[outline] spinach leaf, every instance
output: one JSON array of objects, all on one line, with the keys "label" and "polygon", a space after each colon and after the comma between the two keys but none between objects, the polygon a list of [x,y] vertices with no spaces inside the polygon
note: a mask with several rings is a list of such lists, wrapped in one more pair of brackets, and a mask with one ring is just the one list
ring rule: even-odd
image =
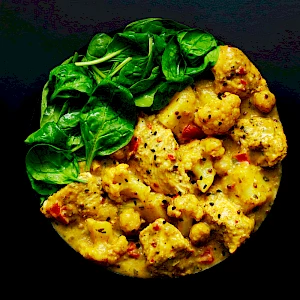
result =
[{"label": "spinach leaf", "polygon": [[78,67],[73,64],[69,64],[65,63],[56,67],[50,72],[49,79],[44,86],[42,96],[40,126],[42,127],[46,122],[53,122],[57,123],[61,116],[67,112],[72,107],[82,107],[85,103],[95,87],[95,82],[91,74],[84,68]]},{"label": "spinach leaf", "polygon": [[198,67],[187,67],[186,70],[186,74],[194,77],[200,74],[206,70],[213,67],[216,63],[218,59],[219,55],[220,47],[218,46],[212,50],[205,55],[203,63]]},{"label": "spinach leaf", "polygon": [[[31,175],[31,174],[27,172],[27,175],[31,184],[32,189],[38,193],[40,195],[48,197],[50,195],[54,193],[63,187],[64,185],[57,184],[53,184],[47,183],[43,181],[39,180],[35,180]],[[45,198],[46,197],[41,197],[41,204],[44,202]]]},{"label": "spinach leaf", "polygon": [[132,95],[129,90],[119,85],[108,79],[104,79],[97,87],[87,103],[83,108],[81,112],[81,130],[86,149],[86,170],[89,170],[92,162],[95,156],[104,156],[112,153],[129,143],[133,135],[136,118],[136,111]]},{"label": "spinach leaf", "polygon": [[155,93],[153,99],[153,103],[151,107],[151,111],[156,111],[161,109],[167,105],[176,92],[183,90],[184,88],[193,83],[193,78],[188,76],[187,76],[180,78],[180,81],[172,80],[166,81],[160,84],[159,85],[156,92]]},{"label": "spinach leaf", "polygon": [[45,144],[37,144],[30,148],[25,158],[26,166],[27,173],[35,180],[44,182],[48,184],[67,184],[76,181],[81,182],[85,182],[78,178],[79,172],[79,166],[76,158],[71,152],[67,150],[63,150],[51,145]]},{"label": "spinach leaf", "polygon": [[61,98],[76,98],[80,97],[83,92],[89,96],[94,88],[94,83],[92,77],[89,73],[86,68],[82,68],[78,67],[74,64],[64,64],[56,67],[51,71],[49,77],[49,81],[50,97],[49,102],[53,102],[54,99],[58,97]]},{"label": "spinach leaf", "polygon": [[[133,84],[129,89],[130,91],[133,95],[143,93],[148,94],[148,92],[146,92],[151,87],[160,79],[161,73],[160,68],[161,67],[157,66],[152,69],[151,73],[148,78],[145,78]],[[142,105],[137,105],[137,103],[136,98],[140,96],[136,95],[138,96],[135,96],[135,100],[136,106],[140,106]],[[144,105],[141,106],[143,107],[147,107]],[[151,91],[149,91],[150,95],[151,93]]]},{"label": "spinach leaf", "polygon": [[162,60],[161,64],[163,73],[165,76],[166,80],[167,80],[174,81],[172,80],[179,81],[185,77],[185,72],[186,64],[181,54],[179,45],[175,37],[173,37],[167,45],[167,46],[162,56]]},{"label": "spinach leaf", "polygon": [[67,130],[67,129],[74,128],[80,124],[80,110],[78,111],[74,111],[65,113],[58,121],[57,124],[60,128]]},{"label": "spinach leaf", "polygon": [[191,29],[193,30],[183,31],[177,34],[177,40],[180,47],[180,51],[187,64],[195,67],[200,65],[203,60],[203,58],[206,54],[217,46],[217,42],[215,38],[211,34],[198,29]]},{"label": "spinach leaf", "polygon": [[26,138],[25,143],[29,144],[44,143],[45,143],[56,146],[60,148],[65,149],[67,148],[67,143],[68,137],[62,129],[54,122],[49,122],[45,124],[40,128],[40,129],[30,135]]},{"label": "spinach leaf", "polygon": [[98,34],[94,35],[92,39],[89,43],[86,56],[88,60],[92,60],[104,56],[107,50],[107,46],[109,45],[112,40],[112,39],[108,34],[104,33],[96,33]]},{"label": "spinach leaf", "polygon": [[189,27],[185,25],[169,19],[155,18],[147,18],[149,19],[144,19],[138,20],[129,24],[124,28],[124,32],[128,31],[132,31],[138,33],[150,33],[158,35],[162,37],[167,41],[179,31],[184,29],[188,29]]}]

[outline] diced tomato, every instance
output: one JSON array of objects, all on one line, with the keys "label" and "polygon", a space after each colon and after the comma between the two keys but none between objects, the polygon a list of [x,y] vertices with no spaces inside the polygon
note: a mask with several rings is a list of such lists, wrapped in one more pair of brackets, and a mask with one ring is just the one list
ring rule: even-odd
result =
[{"label": "diced tomato", "polygon": [[140,142],[140,138],[133,136],[130,142],[129,143],[129,149],[130,153],[134,154],[134,152],[135,154],[137,150]]},{"label": "diced tomato", "polygon": [[248,153],[239,153],[235,155],[235,158],[240,162],[246,162],[250,163],[250,159]]},{"label": "diced tomato", "polygon": [[182,138],[186,140],[199,139],[201,139],[204,135],[204,134],[201,128],[193,124],[188,124],[183,130],[182,134]]},{"label": "diced tomato", "polygon": [[243,85],[247,85],[247,82],[245,80],[241,79],[241,81],[240,81]]},{"label": "diced tomato", "polygon": [[199,259],[201,263],[205,263],[209,264],[213,262],[214,260],[214,258],[213,253],[211,248],[207,248],[202,255],[201,254]]},{"label": "diced tomato", "polygon": [[62,214],[61,209],[61,208],[58,203],[56,203],[50,208],[49,212],[52,216],[60,222],[64,224],[68,224],[69,222],[69,220]]},{"label": "diced tomato", "polygon": [[133,258],[137,258],[141,255],[137,252],[136,244],[134,242],[130,242],[127,249],[128,256],[132,257]]},{"label": "diced tomato", "polygon": [[245,68],[240,66],[236,71],[237,74],[241,75],[245,75],[246,73],[246,72]]},{"label": "diced tomato", "polygon": [[175,161],[176,159],[176,157],[172,154],[168,154],[168,158],[172,161]]},{"label": "diced tomato", "polygon": [[155,223],[153,226],[153,229],[157,231],[160,229],[159,224]]}]

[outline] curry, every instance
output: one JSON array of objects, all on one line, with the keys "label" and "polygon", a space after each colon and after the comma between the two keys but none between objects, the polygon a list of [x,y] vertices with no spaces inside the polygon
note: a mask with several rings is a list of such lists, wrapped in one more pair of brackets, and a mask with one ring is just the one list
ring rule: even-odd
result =
[{"label": "curry", "polygon": [[71,182],[47,198],[41,208],[41,212],[50,219],[56,231],[80,255],[114,272],[128,276],[144,278],[163,277],[177,277],[198,273],[214,266],[233,254],[257,231],[273,205],[279,187],[282,174],[281,162],[287,154],[287,142],[277,109],[275,96],[269,89],[266,81],[255,66],[240,49],[222,44],[217,63],[210,69],[211,73],[180,91],[175,93],[168,105],[156,113],[141,111],[134,129],[134,136],[127,145],[109,155],[93,159],[90,171],[86,170],[84,160],[80,165],[80,177],[87,182]]}]

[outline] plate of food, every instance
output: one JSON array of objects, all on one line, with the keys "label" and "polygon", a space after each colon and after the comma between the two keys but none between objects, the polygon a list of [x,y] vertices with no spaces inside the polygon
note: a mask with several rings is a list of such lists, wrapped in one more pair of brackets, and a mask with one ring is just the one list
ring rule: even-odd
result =
[{"label": "plate of food", "polygon": [[51,224],[53,230],[70,248],[75,255],[115,274],[144,279],[185,277],[207,272],[224,263],[250,241],[268,217],[280,188],[282,176],[286,176],[282,164],[288,155],[288,143],[274,93],[257,67],[242,50],[218,39],[208,31],[164,18],[145,18],[137,20],[114,32],[99,32],[91,36],[88,44],[69,56],[50,71],[41,92],[37,112],[39,123],[25,139],[26,149],[25,166],[28,181],[40,206],[38,213]]}]

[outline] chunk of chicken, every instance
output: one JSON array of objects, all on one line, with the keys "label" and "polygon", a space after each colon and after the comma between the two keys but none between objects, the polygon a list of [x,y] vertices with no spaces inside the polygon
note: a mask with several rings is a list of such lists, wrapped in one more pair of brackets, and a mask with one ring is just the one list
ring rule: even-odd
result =
[{"label": "chunk of chicken", "polygon": [[216,94],[228,92],[238,95],[242,99],[248,98],[252,94],[261,90],[266,89],[267,85],[265,80],[262,77],[259,71],[243,52],[240,49],[226,45],[222,45],[220,48],[220,52],[218,60],[214,67],[212,69],[215,78],[214,83]]},{"label": "chunk of chicken", "polygon": [[180,154],[178,151],[179,146],[171,130],[166,128],[153,116],[140,116],[137,123],[134,134],[139,140],[138,146],[134,156],[128,162],[130,168],[136,172],[148,186],[150,186],[153,191],[160,193],[174,195],[180,193],[192,193],[194,189],[189,177],[180,163]]},{"label": "chunk of chicken", "polygon": [[254,228],[254,219],[248,217],[241,212],[240,207],[230,200],[224,193],[213,193],[206,197],[206,202],[203,207],[206,217],[205,219],[207,223],[213,227],[217,225],[215,229],[221,234],[224,244],[228,248],[230,253],[234,253],[239,246],[247,239],[251,236],[250,235]]},{"label": "chunk of chicken", "polygon": [[56,192],[45,200],[40,210],[48,218],[55,219],[61,223],[68,224],[76,220],[80,216],[84,218],[91,217],[96,217],[100,214],[101,206],[104,200],[102,196],[102,192],[101,179],[87,172],[80,174],[81,178],[86,179],[87,183],[74,182],[67,185]]},{"label": "chunk of chicken", "polygon": [[176,268],[176,264],[178,264],[182,258],[185,258],[193,253],[193,249],[188,240],[184,238],[178,229],[173,225],[162,218],[160,218],[155,221],[142,230],[139,237],[147,260],[147,267],[154,273],[164,275],[170,275]]},{"label": "chunk of chicken", "polygon": [[282,160],[287,154],[287,142],[281,122],[277,119],[258,117],[260,116],[254,116],[248,119],[239,119],[231,133],[233,140],[241,144],[241,147],[246,150],[255,150],[250,152],[251,161],[257,165],[265,167],[272,167]]}]

